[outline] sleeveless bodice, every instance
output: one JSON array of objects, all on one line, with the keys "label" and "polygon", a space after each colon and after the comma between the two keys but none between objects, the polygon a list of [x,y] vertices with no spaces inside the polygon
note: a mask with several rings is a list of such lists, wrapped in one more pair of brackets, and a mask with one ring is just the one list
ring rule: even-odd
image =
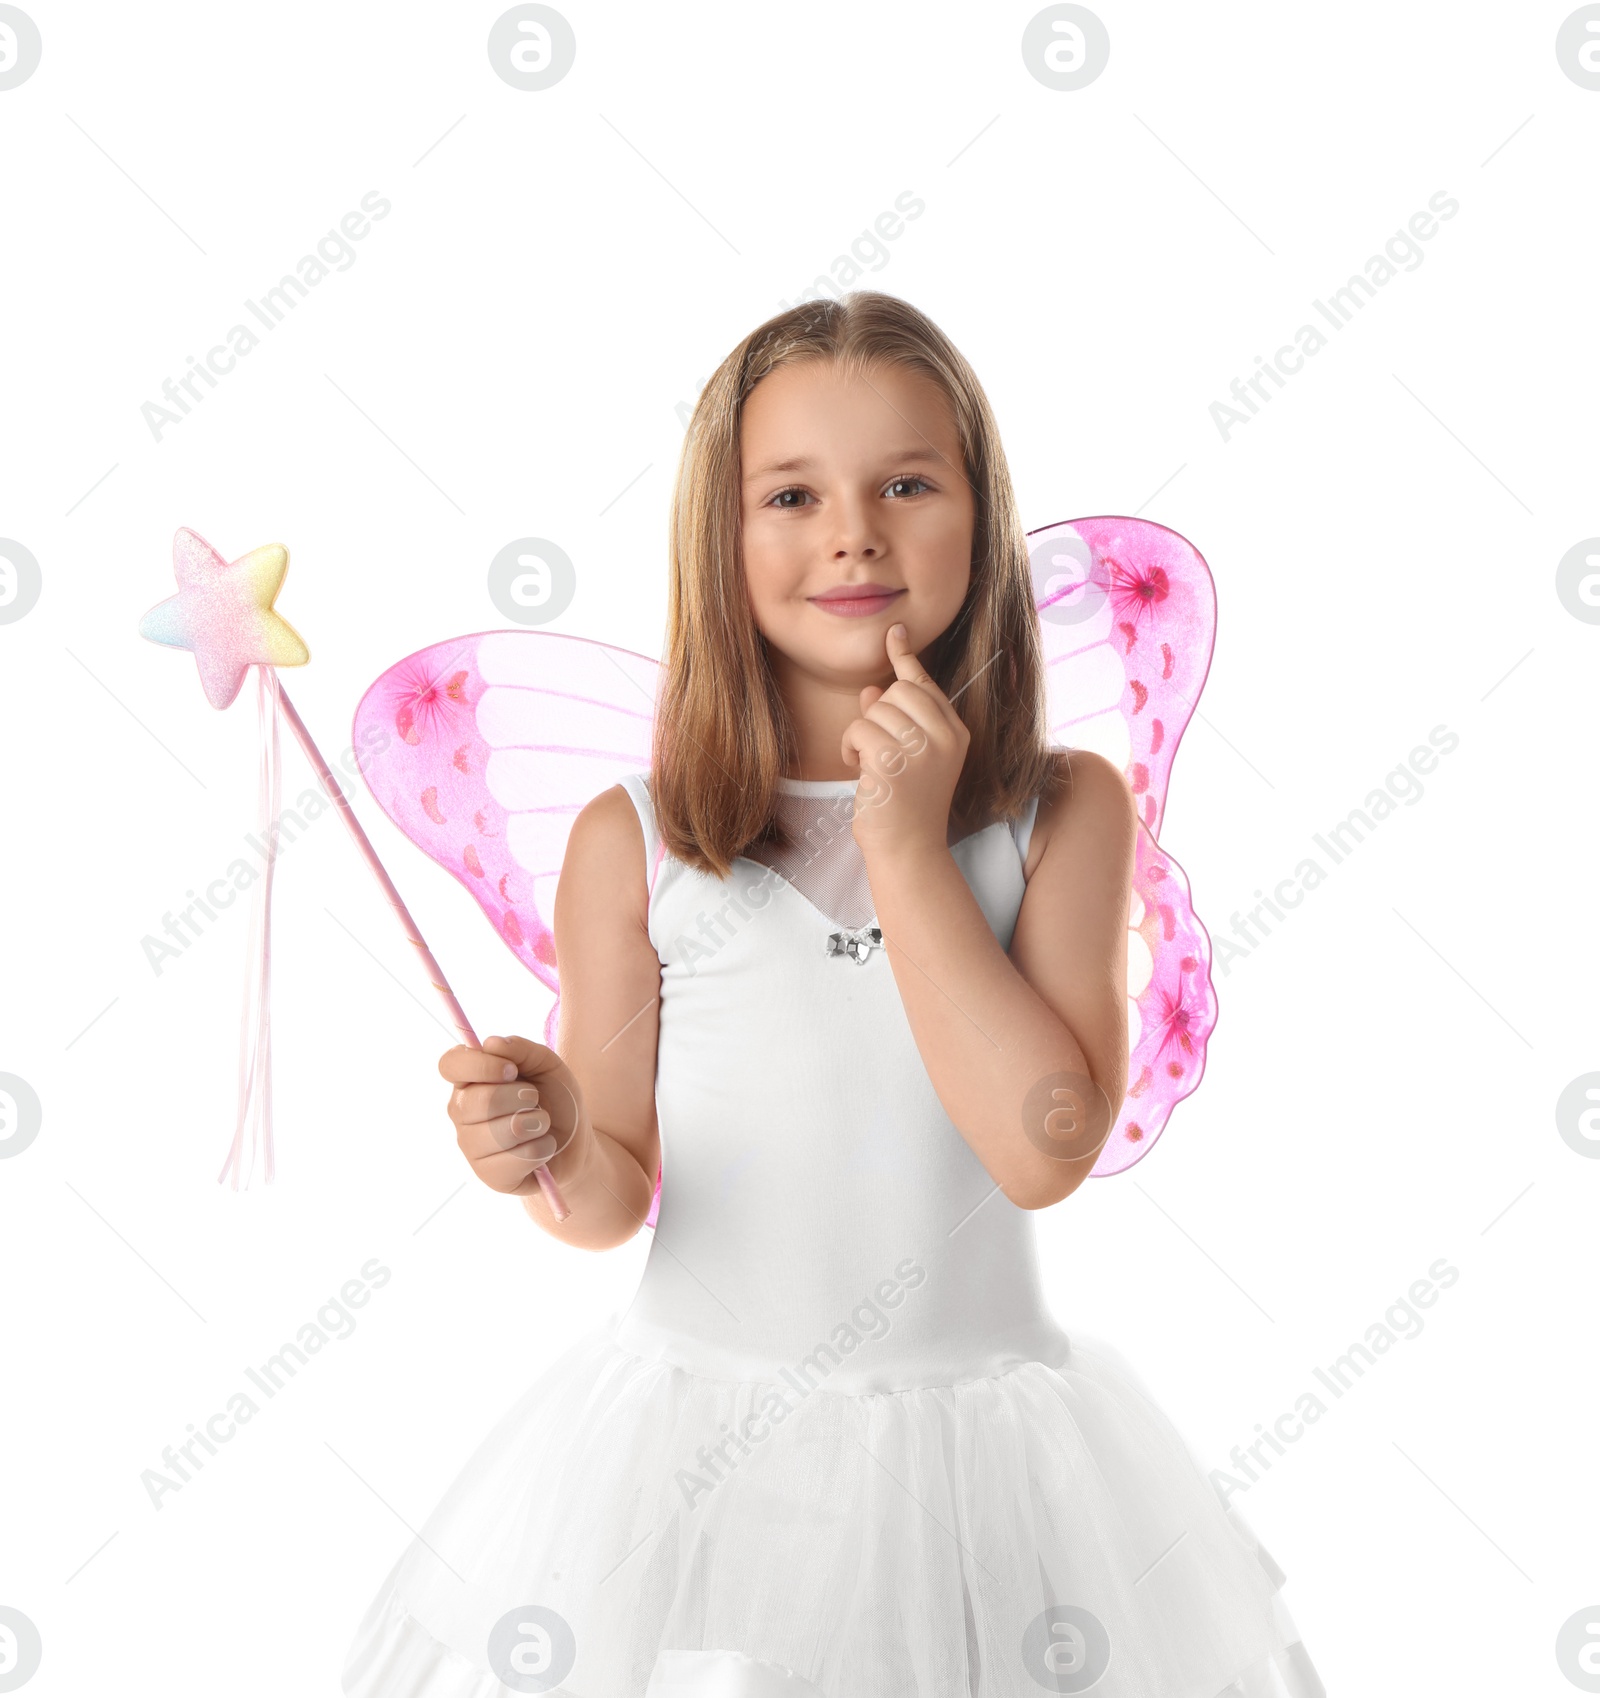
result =
[{"label": "sleeveless bodice", "polygon": [[[1070,1348],[1040,1290],[1031,1214],[1008,1201],[948,1117],[926,1072],[883,947],[829,953],[830,934],[852,934],[807,898],[794,856],[783,862],[790,877],[745,856],[720,880],[661,852],[644,773],[622,779],[645,829],[649,935],[662,963],[656,1089],[663,1172],[658,1221],[639,1288],[616,1333],[624,1348],[707,1375],[854,1393],[942,1385],[998,1375],[1025,1361],[1061,1362]],[[953,844],[951,852],[1001,947],[1008,948],[1024,892],[1023,868],[1034,805],[1014,824],[1000,821]],[[783,781],[785,795],[827,799],[858,859],[848,824],[854,781]]]}]

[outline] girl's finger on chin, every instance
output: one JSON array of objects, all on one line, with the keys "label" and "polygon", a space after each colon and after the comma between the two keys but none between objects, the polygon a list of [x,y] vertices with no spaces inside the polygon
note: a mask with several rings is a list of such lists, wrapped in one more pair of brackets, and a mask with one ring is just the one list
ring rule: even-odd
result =
[{"label": "girl's finger on chin", "polygon": [[910,682],[931,682],[931,677],[927,672],[909,639],[906,626],[901,622],[888,628],[886,651],[899,679]]},{"label": "girl's finger on chin", "polygon": [[[909,686],[923,696],[938,713],[951,717],[959,718],[953,704],[933,676],[927,671],[916,652],[902,634],[901,652],[897,657],[891,641],[890,656],[895,665],[896,683]],[[894,691],[895,685],[891,683],[890,691]]]}]

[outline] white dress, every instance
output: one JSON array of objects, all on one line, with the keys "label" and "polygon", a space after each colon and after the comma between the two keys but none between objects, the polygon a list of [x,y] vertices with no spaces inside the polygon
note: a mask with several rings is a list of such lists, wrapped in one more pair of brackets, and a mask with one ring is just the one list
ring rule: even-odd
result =
[{"label": "white dress", "polygon": [[[601,1698],[1014,1698],[1090,1690],[1099,1698],[1322,1698],[1323,1690],[1278,1592],[1283,1575],[1117,1352],[1056,1324],[1038,1278],[1032,1215],[1007,1201],[945,1113],[924,1069],[884,949],[828,950],[871,916],[862,863],[848,826],[854,783],[783,781],[783,791],[816,825],[801,853],[740,860],[724,881],[661,854],[643,773],[623,780],[641,816],[650,871],[649,933],[662,962],[656,1101],[664,1155],[659,1221],[632,1305],[568,1347],[486,1437],[371,1603],[350,1650],[342,1687],[357,1698],[498,1698],[517,1691]],[[953,854],[1000,944],[1008,947],[1023,893],[1032,808],[953,844]]]}]

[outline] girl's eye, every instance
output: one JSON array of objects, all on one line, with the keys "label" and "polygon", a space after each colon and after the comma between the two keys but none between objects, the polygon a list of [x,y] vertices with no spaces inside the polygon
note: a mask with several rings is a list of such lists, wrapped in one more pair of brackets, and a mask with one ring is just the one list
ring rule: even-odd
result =
[{"label": "girl's eye", "polygon": [[[776,493],[769,501],[769,505],[778,505],[781,510],[794,510],[800,504],[787,502],[785,498],[789,496],[806,496],[810,492],[798,487],[790,487]],[[932,487],[926,479],[917,474],[907,474],[893,478],[885,488],[892,489],[900,485],[913,484],[920,485],[924,489]]]}]

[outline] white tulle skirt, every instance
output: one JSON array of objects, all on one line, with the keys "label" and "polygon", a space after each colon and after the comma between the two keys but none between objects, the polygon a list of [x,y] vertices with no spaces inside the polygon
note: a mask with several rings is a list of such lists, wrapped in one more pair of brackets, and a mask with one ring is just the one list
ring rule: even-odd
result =
[{"label": "white tulle skirt", "polygon": [[1225,1506],[1178,1432],[1111,1346],[1075,1335],[1066,1358],[946,1386],[861,1395],[703,1376],[621,1347],[615,1318],[575,1343],[519,1400],[482,1443],[373,1599],[349,1651],[342,1688],[355,1698],[500,1698],[511,1692],[549,1692],[572,1698],[1035,1698],[1040,1691],[1091,1692],[1098,1698],[1323,1698],[1323,1690],[1278,1592],[1284,1576],[1236,1511]]}]

